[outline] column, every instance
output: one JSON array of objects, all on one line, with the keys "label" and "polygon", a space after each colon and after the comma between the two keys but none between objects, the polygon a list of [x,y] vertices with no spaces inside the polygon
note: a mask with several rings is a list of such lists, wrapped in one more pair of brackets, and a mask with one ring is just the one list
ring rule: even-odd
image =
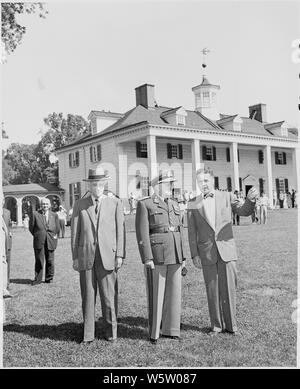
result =
[{"label": "column", "polygon": [[269,203],[271,208],[273,209],[273,186],[272,167],[271,150],[271,146],[269,145],[268,144],[265,148],[266,167],[267,177],[267,196],[269,199]]},{"label": "column", "polygon": [[16,199],[17,201],[17,226],[20,227],[23,225],[22,214],[22,198],[18,198]]},{"label": "column", "polygon": [[148,173],[149,181],[153,180],[152,179],[158,175],[157,157],[156,148],[156,136],[154,135],[148,135],[147,138],[147,143],[148,169]]},{"label": "column", "polygon": [[127,155],[124,151],[124,149],[123,145],[119,144],[117,145],[118,161],[118,189],[117,189],[119,197],[122,199],[128,198],[128,170],[127,159]]},{"label": "column", "polygon": [[294,185],[295,187],[290,189],[295,189],[297,192],[298,194],[299,175],[299,170],[298,168],[300,163],[299,154],[299,149],[300,148],[296,147],[292,150],[292,159],[293,167]]},{"label": "column", "polygon": [[200,139],[193,139],[191,143],[192,161],[192,188],[195,193],[199,194],[199,189],[197,183],[196,174],[197,170],[201,168],[202,164],[201,163],[200,142]]},{"label": "column", "polygon": [[233,177],[232,190],[238,190],[239,192],[239,175],[238,156],[238,146],[237,142],[232,142],[230,145],[231,158],[232,162],[233,172]]}]

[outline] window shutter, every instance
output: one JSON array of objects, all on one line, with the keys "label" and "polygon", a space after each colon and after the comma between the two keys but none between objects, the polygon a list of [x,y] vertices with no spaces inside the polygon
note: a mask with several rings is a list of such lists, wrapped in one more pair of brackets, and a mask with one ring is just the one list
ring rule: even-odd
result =
[{"label": "window shutter", "polygon": [[212,147],[213,155],[213,161],[216,161],[216,147],[214,146]]},{"label": "window shutter", "polygon": [[179,159],[183,159],[183,149],[182,144],[179,144],[178,147],[178,155]]},{"label": "window shutter", "polygon": [[264,154],[262,150],[259,150],[258,153],[258,159],[260,164],[262,164],[264,160]]},{"label": "window shutter", "polygon": [[172,158],[172,147],[170,143],[168,143],[167,146],[167,158],[170,159]]},{"label": "window shutter", "polygon": [[97,145],[97,161],[100,161],[101,159],[101,144]]},{"label": "window shutter", "polygon": [[77,182],[78,191],[79,199],[81,198],[81,182]]},{"label": "window shutter", "polygon": [[215,175],[214,180],[214,185],[215,189],[219,189],[219,177],[216,177]]},{"label": "window shutter", "polygon": [[259,178],[259,192],[261,196],[264,190],[263,183],[263,179],[261,178]]},{"label": "window shutter", "polygon": [[206,150],[206,146],[203,146],[202,149],[202,160],[207,160]]},{"label": "window shutter", "polygon": [[231,177],[227,177],[227,190],[230,191],[232,190]]},{"label": "window shutter", "polygon": [[90,161],[93,162],[93,148],[91,145],[90,150]]},{"label": "window shutter", "polygon": [[73,199],[72,188],[72,184],[69,184],[69,199],[70,207],[74,206],[73,205]]},{"label": "window shutter", "polygon": [[136,145],[136,154],[137,158],[140,158],[141,156],[141,142],[138,142],[137,140]]},{"label": "window shutter", "polygon": [[289,190],[288,185],[288,179],[284,179],[285,185],[285,191],[287,192]]},{"label": "window shutter", "polygon": [[237,151],[238,162],[240,162],[240,157],[239,148]]},{"label": "window shutter", "polygon": [[278,153],[279,152],[275,151],[275,164],[279,164],[278,157]]},{"label": "window shutter", "polygon": [[76,166],[79,166],[79,151],[76,151],[75,156],[76,162]]},{"label": "window shutter", "polygon": [[239,190],[242,191],[242,179],[243,178],[239,177]]},{"label": "window shutter", "polygon": [[69,153],[69,167],[72,167],[72,155],[73,154]]},{"label": "window shutter", "polygon": [[286,154],[287,153],[283,152],[283,164],[286,164]]},{"label": "window shutter", "polygon": [[279,183],[279,179],[275,179],[276,188],[277,196],[279,196],[280,188]]},{"label": "window shutter", "polygon": [[230,162],[230,148],[226,148],[226,152],[227,162]]}]

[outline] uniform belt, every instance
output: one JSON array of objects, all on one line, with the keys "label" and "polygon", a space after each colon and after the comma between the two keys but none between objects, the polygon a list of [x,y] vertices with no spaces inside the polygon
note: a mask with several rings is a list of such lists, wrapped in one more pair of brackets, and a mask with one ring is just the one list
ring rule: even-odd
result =
[{"label": "uniform belt", "polygon": [[179,232],[179,228],[178,227],[171,226],[167,227],[159,227],[151,229],[150,227],[150,234],[159,233],[167,233],[171,231],[172,232]]}]

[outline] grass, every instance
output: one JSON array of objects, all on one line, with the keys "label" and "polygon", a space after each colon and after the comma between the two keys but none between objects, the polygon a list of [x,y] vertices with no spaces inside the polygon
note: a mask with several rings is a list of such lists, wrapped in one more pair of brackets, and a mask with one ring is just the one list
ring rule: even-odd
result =
[{"label": "grass", "polygon": [[[103,340],[103,329],[101,319],[96,321],[96,342],[85,346],[80,343],[82,332],[81,302],[78,273],[71,268],[69,228],[65,239],[60,240],[55,255],[55,280],[53,284],[44,284],[32,287],[29,280],[33,278],[34,260],[31,234],[22,230],[15,230],[13,234],[13,244],[11,278],[11,291],[15,298],[6,301],[6,320],[4,327],[3,363],[5,367],[73,367],[77,366],[94,367],[155,367],[270,366],[296,366],[296,326],[290,318],[294,310],[292,303],[297,297],[297,210],[277,210],[269,212],[268,225],[250,225],[250,218],[241,218],[241,226],[234,227],[239,259],[238,263],[237,316],[240,335],[233,337],[226,333],[211,339],[207,334],[209,323],[206,295],[202,272],[187,261],[188,274],[183,280],[182,309],[182,341],[163,339],[154,347],[147,340],[147,313],[145,283],[143,269],[138,253],[133,227],[134,221],[132,216],[127,217],[127,259],[119,274],[119,310],[118,343],[110,344]],[[96,318],[101,317],[100,300],[98,296]]]}]

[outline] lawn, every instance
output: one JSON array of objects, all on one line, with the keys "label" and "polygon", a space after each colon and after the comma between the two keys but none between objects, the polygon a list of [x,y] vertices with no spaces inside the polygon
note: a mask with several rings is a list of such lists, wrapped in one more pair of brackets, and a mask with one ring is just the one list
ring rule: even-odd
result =
[{"label": "lawn", "polygon": [[296,366],[296,327],[291,318],[293,311],[292,303],[297,297],[297,210],[270,211],[268,225],[250,225],[250,218],[241,218],[241,225],[234,227],[239,259],[238,263],[237,316],[240,334],[234,337],[229,334],[222,334],[212,338],[207,335],[209,321],[205,289],[202,271],[193,267],[191,261],[187,262],[188,274],[183,280],[182,309],[182,341],[163,339],[155,346],[147,342],[147,318],[146,295],[143,268],[138,253],[133,227],[134,221],[132,216],[127,217],[127,259],[119,274],[119,311],[118,342],[112,345],[104,340],[99,296],[97,302],[96,341],[88,345],[81,344],[82,326],[81,303],[78,273],[72,269],[70,250],[70,232],[68,227],[66,238],[59,241],[55,261],[55,280],[53,284],[43,284],[33,287],[29,283],[33,277],[34,261],[31,234],[22,230],[13,230],[12,276],[11,291],[14,296],[11,300],[6,300],[6,321],[4,325],[4,339],[3,362],[5,367],[73,367],[77,366],[94,367],[157,367],[268,366]]}]

